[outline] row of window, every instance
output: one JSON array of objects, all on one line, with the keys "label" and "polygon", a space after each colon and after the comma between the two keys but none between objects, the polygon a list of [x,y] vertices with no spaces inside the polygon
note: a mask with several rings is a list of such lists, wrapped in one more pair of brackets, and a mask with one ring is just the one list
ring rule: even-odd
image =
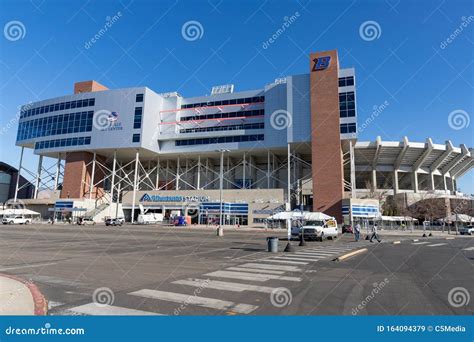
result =
[{"label": "row of window", "polygon": [[92,130],[94,111],[88,111],[86,112],[80,112],[63,114],[41,118],[19,123],[17,140],[33,139],[34,138],[54,135],[74,133],[84,132],[88,132]]},{"label": "row of window", "polygon": [[95,98],[85,99],[59,103],[48,105],[21,111],[20,118],[29,117],[35,115],[47,113],[56,111],[87,107],[95,105]]},{"label": "row of window", "polygon": [[242,98],[226,100],[216,101],[210,101],[201,103],[185,104],[181,105],[182,110],[183,109],[189,108],[206,107],[212,106],[231,105],[236,104],[257,103],[264,102],[265,99],[264,96],[257,96],[259,97],[246,98]]},{"label": "row of window", "polygon": [[35,150],[44,149],[63,147],[76,146],[86,145],[90,145],[91,141],[91,137],[75,137],[73,138],[69,138],[52,140],[37,142],[35,144]]},{"label": "row of window", "polygon": [[190,139],[182,140],[177,140],[175,143],[176,146],[197,145],[208,144],[229,143],[238,142],[242,142],[257,141],[264,140],[264,134],[257,134],[259,135],[254,135],[232,136],[223,137],[209,138]]},{"label": "row of window", "polygon": [[239,112],[217,113],[214,114],[196,115],[184,117],[181,117],[181,121],[201,120],[208,119],[228,118],[241,117],[245,117],[260,116],[264,115],[264,111],[265,110],[261,109],[259,110],[239,111]]},{"label": "row of window", "polygon": [[143,94],[136,94],[136,102],[143,102]]},{"label": "row of window", "polygon": [[205,132],[218,131],[239,130],[261,129],[264,129],[264,124],[265,123],[262,122],[258,123],[251,123],[247,124],[231,125],[218,126],[208,127],[202,127],[194,128],[182,129],[181,128],[180,133],[192,133]]},{"label": "row of window", "polygon": [[340,117],[355,117],[355,97],[354,92],[347,92],[345,93],[340,93],[339,95]]},{"label": "row of window", "polygon": [[140,129],[142,126],[142,118],[143,108],[141,107],[137,107],[135,108],[134,119],[134,123],[133,128],[136,129]]},{"label": "row of window", "polygon": [[350,133],[356,133],[356,123],[348,123],[344,124],[341,124],[340,127],[340,132],[341,134]]},{"label": "row of window", "polygon": [[353,86],[354,84],[354,78],[353,76],[349,76],[347,77],[343,77],[339,78],[339,87],[348,86]]}]

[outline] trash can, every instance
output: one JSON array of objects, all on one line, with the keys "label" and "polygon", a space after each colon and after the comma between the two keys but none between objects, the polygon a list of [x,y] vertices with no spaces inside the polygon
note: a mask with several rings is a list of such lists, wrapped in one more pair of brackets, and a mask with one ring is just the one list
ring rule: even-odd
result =
[{"label": "trash can", "polygon": [[267,250],[268,252],[277,253],[278,251],[278,246],[279,238],[277,237],[267,237]]}]

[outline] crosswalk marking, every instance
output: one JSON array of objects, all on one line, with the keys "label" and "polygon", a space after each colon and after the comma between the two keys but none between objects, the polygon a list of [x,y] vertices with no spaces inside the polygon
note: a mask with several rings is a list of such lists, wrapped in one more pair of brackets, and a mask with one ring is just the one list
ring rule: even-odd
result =
[{"label": "crosswalk marking", "polygon": [[192,305],[220,310],[230,310],[237,313],[248,314],[257,309],[258,306],[247,304],[237,304],[233,302],[217,299],[184,294],[171,292],[147,289],[144,289],[129,293],[130,295],[161,300],[178,303],[188,303]]},{"label": "crosswalk marking", "polygon": [[469,251],[474,250],[474,246],[471,246],[473,247],[469,247],[462,250],[464,250]]},{"label": "crosswalk marking", "polygon": [[268,264],[252,263],[245,263],[247,264],[238,265],[238,267],[242,267],[259,268],[263,269],[276,270],[289,271],[294,272],[301,271],[301,269],[296,266],[282,265],[272,265]]},{"label": "crosswalk marking", "polygon": [[309,252],[295,252],[294,255],[309,256],[314,256],[325,257],[333,255],[338,253],[325,253],[317,252],[319,253]]},{"label": "crosswalk marking", "polygon": [[120,316],[135,315],[161,315],[153,312],[131,309],[122,307],[108,305],[106,306],[100,306],[95,303],[91,303],[67,309],[67,311],[77,313],[96,316],[105,315],[116,315]]},{"label": "crosswalk marking", "polygon": [[439,243],[437,244],[427,245],[427,247],[436,247],[445,245],[448,243]]},{"label": "crosswalk marking", "polygon": [[290,256],[283,256],[281,257],[274,257],[274,259],[279,260],[283,260],[306,261],[316,261],[320,259],[301,258]]},{"label": "crosswalk marking", "polygon": [[426,242],[421,242],[413,243],[413,245],[419,245],[431,243],[429,242],[424,241]]},{"label": "crosswalk marking", "polygon": [[279,263],[290,264],[307,265],[308,263],[309,262],[295,261],[286,260],[276,259],[266,259],[263,261],[268,262],[272,262]]},{"label": "crosswalk marking", "polygon": [[244,280],[257,281],[261,282],[276,279],[280,280],[295,281],[301,281],[301,278],[297,277],[283,276],[279,275],[265,274],[258,274],[246,272],[242,272],[220,271],[213,271],[215,272],[207,273],[206,276],[220,277],[225,278],[231,278]]},{"label": "crosswalk marking", "polygon": [[226,268],[226,270],[235,271],[239,271],[255,273],[261,273],[274,274],[278,274],[280,275],[286,273],[283,271],[270,270],[260,269],[245,268],[237,267],[228,267],[230,268]]},{"label": "crosswalk marking", "polygon": [[172,282],[175,284],[210,288],[220,290],[224,290],[236,292],[251,291],[255,292],[270,293],[276,289],[272,287],[263,286],[248,284],[228,282],[214,280],[192,279],[186,279]]}]

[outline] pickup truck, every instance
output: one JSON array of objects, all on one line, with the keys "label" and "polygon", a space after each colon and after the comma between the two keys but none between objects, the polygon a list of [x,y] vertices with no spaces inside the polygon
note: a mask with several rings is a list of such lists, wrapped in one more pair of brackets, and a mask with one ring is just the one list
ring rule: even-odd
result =
[{"label": "pickup truck", "polygon": [[23,217],[25,216],[19,215],[12,215],[14,216],[9,216],[3,217],[2,222],[4,224],[26,224],[24,225],[31,223],[31,220],[28,218]]},{"label": "pickup truck", "polygon": [[337,222],[333,219],[328,220],[304,220],[301,227],[293,227],[291,231],[292,237],[299,238],[302,232],[305,240],[317,240],[322,241],[327,238],[331,239],[335,239],[338,237],[338,233]]}]

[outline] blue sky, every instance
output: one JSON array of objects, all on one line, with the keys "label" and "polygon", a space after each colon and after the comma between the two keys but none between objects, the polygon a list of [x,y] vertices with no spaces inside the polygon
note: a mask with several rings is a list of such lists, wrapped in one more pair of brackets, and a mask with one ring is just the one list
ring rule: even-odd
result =
[{"label": "blue sky", "polygon": [[[422,141],[431,136],[436,144],[450,139],[456,147],[463,143],[472,148],[474,140],[472,116],[474,112],[473,90],[474,84],[474,10],[472,1],[306,1],[129,1],[37,1],[0,0],[0,22],[3,27],[12,21],[19,21],[23,25],[21,37],[11,36],[4,32],[0,39],[0,124],[1,160],[14,165],[18,164],[20,148],[14,146],[17,124],[14,118],[19,105],[38,100],[72,93],[75,81],[94,79],[111,88],[146,86],[158,92],[178,91],[185,96],[195,96],[209,93],[213,85],[235,83],[237,91],[259,88],[279,77],[309,72],[308,52],[338,48],[341,67],[355,67],[358,86],[358,114],[360,123],[372,115],[373,107],[387,102],[388,106],[360,135],[359,140],[374,140],[378,134],[385,140],[400,140],[406,135],[412,141]],[[202,35],[195,40],[183,39],[182,26],[189,21],[196,21],[202,26]],[[360,35],[360,26],[369,20],[378,24],[376,37]],[[465,193],[474,193],[473,172],[464,176],[458,184]],[[291,16],[296,18],[275,41],[264,48],[265,44]],[[112,24],[88,49],[85,45],[112,19]],[[466,120],[450,125],[448,119],[453,110]],[[29,152],[26,166],[34,170],[36,161]]]}]

